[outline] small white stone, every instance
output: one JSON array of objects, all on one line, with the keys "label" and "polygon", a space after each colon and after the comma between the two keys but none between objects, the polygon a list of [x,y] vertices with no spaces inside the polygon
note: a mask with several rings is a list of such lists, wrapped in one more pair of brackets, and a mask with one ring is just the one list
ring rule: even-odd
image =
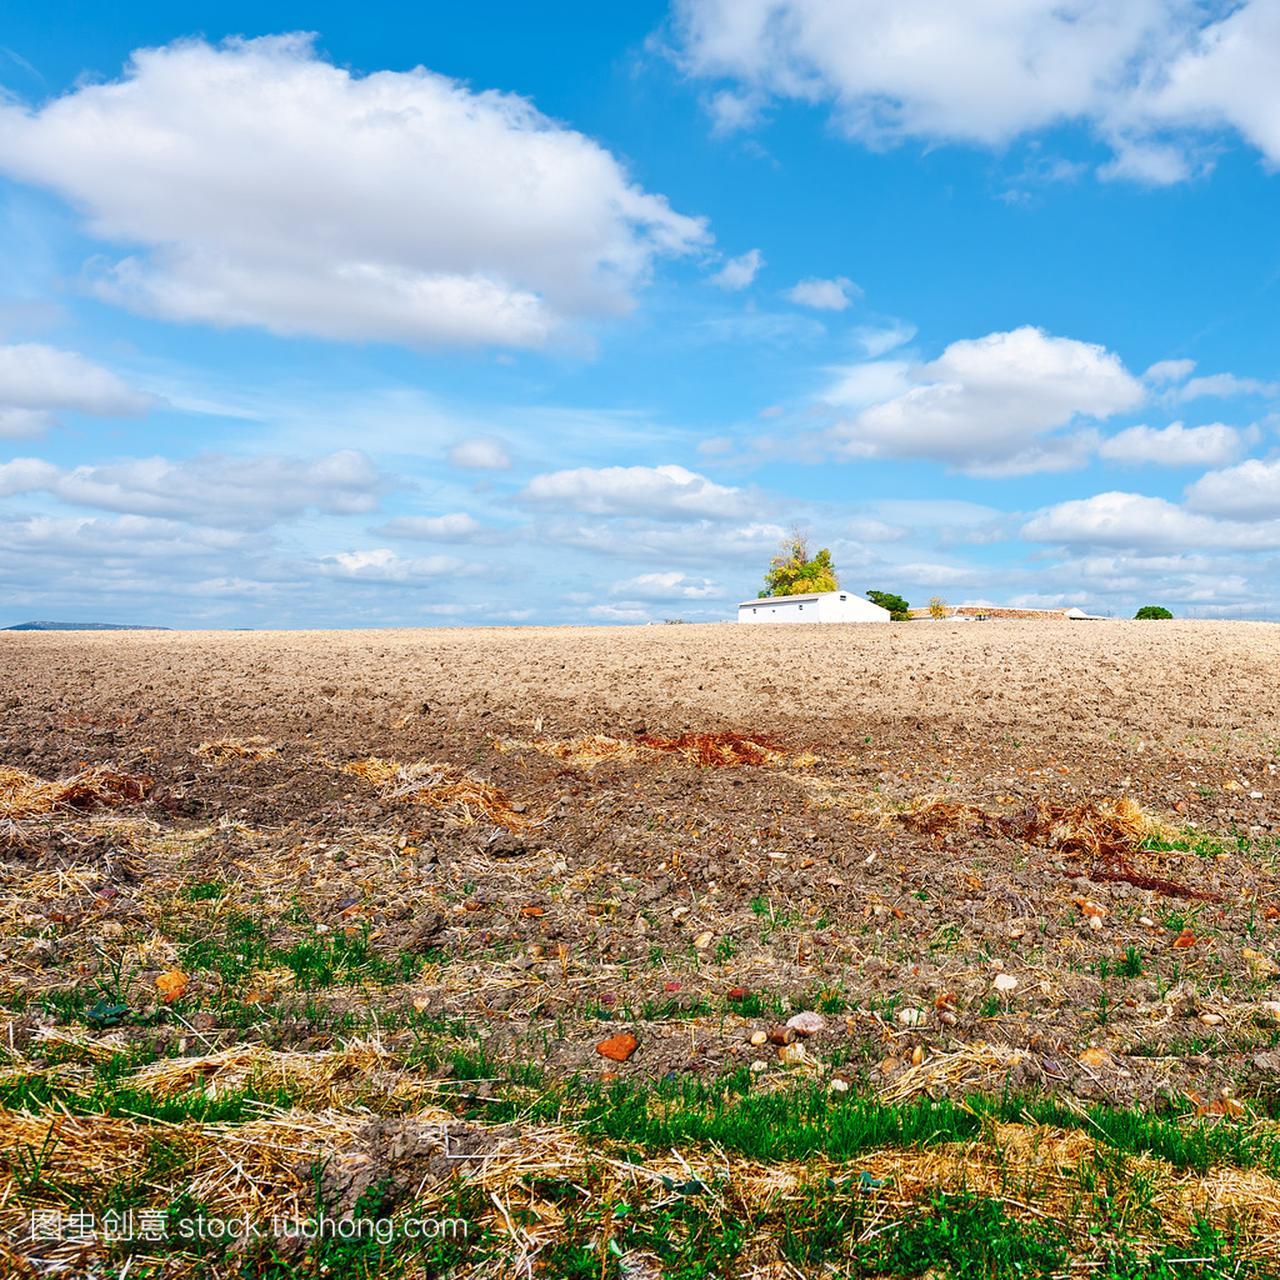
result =
[{"label": "small white stone", "polygon": [[827,1025],[825,1018],[820,1014],[814,1011],[804,1011],[794,1015],[786,1022],[786,1026],[794,1030],[798,1035],[807,1036],[818,1033],[826,1029]]},{"label": "small white stone", "polygon": [[923,1026],[927,1021],[927,1015],[924,1010],[913,1008],[905,1008],[898,1012],[897,1019],[900,1024],[906,1027]]},{"label": "small white stone", "polygon": [[1000,973],[995,976],[993,983],[996,990],[1005,993],[1010,993],[1015,990],[1018,984],[1017,978],[1010,974]]}]

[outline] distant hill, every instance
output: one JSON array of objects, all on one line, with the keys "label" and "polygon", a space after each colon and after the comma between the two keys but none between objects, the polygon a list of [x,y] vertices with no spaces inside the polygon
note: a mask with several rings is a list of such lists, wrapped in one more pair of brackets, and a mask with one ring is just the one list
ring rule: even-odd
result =
[{"label": "distant hill", "polygon": [[155,626],[98,622],[66,622],[42,620],[35,620],[0,629],[10,631],[123,631],[146,630],[168,630],[171,628]]}]

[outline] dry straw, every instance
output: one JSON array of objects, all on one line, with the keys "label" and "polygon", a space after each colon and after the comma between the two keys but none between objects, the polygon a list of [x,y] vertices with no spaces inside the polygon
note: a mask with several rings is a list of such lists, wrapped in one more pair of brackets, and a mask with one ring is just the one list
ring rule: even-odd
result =
[{"label": "dry straw", "polygon": [[218,764],[239,760],[255,764],[278,756],[278,748],[272,745],[263,737],[256,736],[245,739],[224,738],[201,742],[192,753],[210,763]]},{"label": "dry straw", "polygon": [[[0,1109],[0,1167],[0,1202],[11,1217],[19,1201],[20,1152],[42,1151],[44,1181],[21,1197],[22,1207],[66,1207],[72,1199],[104,1194],[126,1170],[146,1167],[159,1141],[169,1150],[164,1173],[152,1186],[152,1200],[161,1207],[185,1190],[217,1215],[306,1215],[314,1210],[313,1171],[318,1160],[337,1181],[394,1175],[408,1182],[416,1215],[444,1209],[452,1188],[461,1180],[482,1191],[478,1223],[505,1239],[506,1260],[532,1262],[564,1232],[564,1211],[539,1192],[548,1180],[575,1185],[605,1203],[624,1192],[636,1215],[662,1208],[680,1197],[671,1188],[695,1178],[702,1187],[699,1203],[710,1217],[756,1220],[760,1238],[750,1247],[773,1253],[777,1215],[824,1184],[851,1182],[876,1208],[877,1229],[886,1229],[934,1190],[967,1191],[1000,1199],[1013,1215],[1057,1222],[1087,1253],[1092,1251],[1092,1172],[1114,1156],[1087,1131],[1031,1124],[988,1124],[978,1139],[918,1149],[879,1148],[842,1163],[821,1157],[766,1163],[710,1149],[677,1150],[634,1164],[563,1126],[482,1126],[457,1121],[441,1107],[425,1104],[403,1120],[379,1121],[366,1114],[332,1107],[270,1111],[244,1124],[163,1123],[137,1118],[43,1112],[37,1115]],[[1188,1238],[1204,1216],[1236,1228],[1245,1257],[1280,1260],[1280,1181],[1258,1170],[1216,1167],[1204,1172],[1182,1170],[1152,1156],[1136,1155],[1125,1158],[1125,1177],[1112,1183],[1108,1208],[1131,1242],[1157,1247],[1161,1238]],[[468,1153],[455,1161],[441,1158],[450,1148]]]},{"label": "dry straw", "polygon": [[153,778],[124,772],[109,764],[100,764],[83,770],[64,780],[48,781],[14,767],[0,765],[0,819],[18,820],[65,810],[89,810],[97,808],[114,808],[141,801],[153,784]]},{"label": "dry straw", "polygon": [[406,764],[379,757],[367,757],[344,764],[343,770],[377,789],[384,800],[406,800],[430,809],[441,810],[455,826],[471,827],[481,818],[512,832],[523,830],[534,822],[503,790],[452,765],[423,761]]}]

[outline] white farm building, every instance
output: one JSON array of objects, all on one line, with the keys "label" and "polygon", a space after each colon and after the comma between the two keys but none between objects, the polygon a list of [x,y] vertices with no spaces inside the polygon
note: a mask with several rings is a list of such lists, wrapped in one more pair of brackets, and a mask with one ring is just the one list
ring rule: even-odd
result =
[{"label": "white farm building", "polygon": [[852,592],[838,590],[819,593],[761,598],[745,601],[738,605],[738,622],[743,623],[826,623],[849,622],[889,622],[889,611]]}]

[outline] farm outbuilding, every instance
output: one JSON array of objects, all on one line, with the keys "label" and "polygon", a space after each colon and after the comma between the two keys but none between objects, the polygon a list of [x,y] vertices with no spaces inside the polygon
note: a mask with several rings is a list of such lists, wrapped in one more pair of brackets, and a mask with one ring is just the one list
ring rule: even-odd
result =
[{"label": "farm outbuilding", "polygon": [[831,591],[808,594],[759,598],[739,603],[737,620],[742,623],[825,623],[848,622],[887,622],[891,619],[888,611],[856,593],[844,591]]}]

